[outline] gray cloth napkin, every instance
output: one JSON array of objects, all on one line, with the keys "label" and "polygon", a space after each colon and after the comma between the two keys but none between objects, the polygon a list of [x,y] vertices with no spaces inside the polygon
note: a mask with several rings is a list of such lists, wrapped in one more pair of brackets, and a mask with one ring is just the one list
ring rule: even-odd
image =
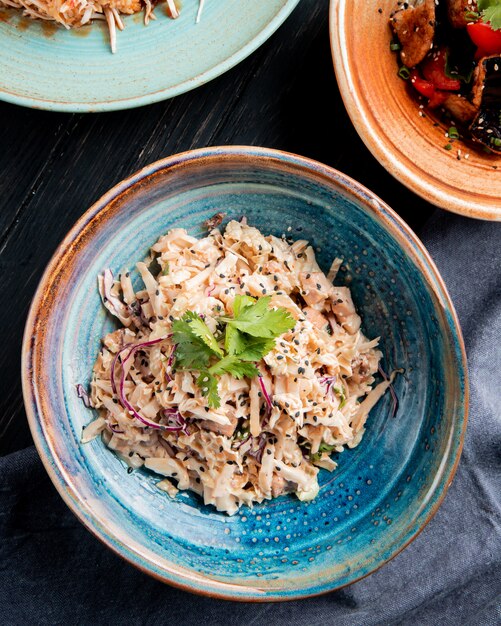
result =
[{"label": "gray cloth napkin", "polygon": [[469,361],[471,391],[470,418],[464,451],[454,483],[435,517],[411,545],[378,572],[345,589],[316,598],[279,604],[250,604],[232,603],[189,595],[147,577],[111,553],[77,522],[53,488],[33,447],[0,459],[0,620],[7,624],[187,624],[257,626],[263,624],[304,626],[395,624],[490,626],[501,622],[501,224],[478,222],[438,211],[422,231],[422,238],[440,269],[457,309],[463,329]]}]

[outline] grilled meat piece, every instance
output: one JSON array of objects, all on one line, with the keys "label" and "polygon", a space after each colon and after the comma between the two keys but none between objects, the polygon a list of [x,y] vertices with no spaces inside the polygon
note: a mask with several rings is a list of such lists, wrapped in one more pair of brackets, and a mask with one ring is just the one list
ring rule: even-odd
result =
[{"label": "grilled meat piece", "polygon": [[478,112],[478,108],[463,96],[458,94],[449,94],[443,104],[444,108],[451,113],[452,117],[457,121],[464,124],[472,121]]},{"label": "grilled meat piece", "polygon": [[446,0],[448,17],[451,24],[454,28],[465,28],[469,22],[467,16],[469,12],[476,12],[478,8],[477,0]]},{"label": "grilled meat piece", "polygon": [[412,68],[421,62],[432,47],[435,30],[435,0],[415,0],[411,2],[398,2],[398,9],[390,15],[390,23],[402,47],[400,54],[402,63],[407,67]]}]

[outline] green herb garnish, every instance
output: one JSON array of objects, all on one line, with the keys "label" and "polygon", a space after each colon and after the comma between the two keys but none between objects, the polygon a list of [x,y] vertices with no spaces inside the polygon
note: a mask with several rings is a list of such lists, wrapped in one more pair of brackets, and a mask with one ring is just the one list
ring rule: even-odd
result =
[{"label": "green herb garnish", "polygon": [[410,77],[410,72],[408,68],[404,66],[403,66],[399,68],[398,72],[398,76],[404,80],[408,80]]},{"label": "green herb garnish", "polygon": [[310,454],[310,459],[312,462],[316,462],[320,461],[324,453],[332,453],[336,445],[336,444],[329,445],[322,441],[320,444],[318,451],[314,454]]},{"label": "green herb garnish", "polygon": [[496,137],[491,137],[490,139],[490,143],[495,146],[498,147],[500,147],[501,145],[501,139]]},{"label": "green herb garnish", "polygon": [[401,46],[399,42],[391,42],[390,45],[390,50],[394,52],[397,51],[401,50]]},{"label": "green herb garnish", "polygon": [[469,22],[476,22],[480,18],[480,14],[478,12],[474,11],[466,11],[464,16],[466,21]]},{"label": "green herb garnish", "polygon": [[478,8],[481,15],[482,22],[489,24],[492,30],[501,30],[501,0],[478,0]]},{"label": "green herb garnish", "polygon": [[449,143],[444,146],[444,149],[448,151],[452,150],[452,145],[453,144]]},{"label": "green herb garnish", "polygon": [[448,130],[448,137],[451,139],[455,140],[460,139],[460,135],[458,130],[455,126],[451,126]]},{"label": "green herb garnish", "polygon": [[246,296],[236,295],[233,304],[233,317],[224,316],[218,319],[218,325],[223,327],[220,337],[216,338],[202,318],[192,311],[187,311],[180,320],[174,321],[172,325],[173,341],[176,345],[175,360],[175,370],[198,370],[197,385],[207,399],[209,407],[217,409],[220,405],[220,398],[218,392],[218,378],[226,372],[238,379],[260,375],[255,363],[260,360],[274,347],[276,338],[294,327],[296,321],[285,308],[269,309],[270,297],[256,299]]},{"label": "green herb garnish", "polygon": [[340,409],[344,407],[346,403],[346,396],[344,388],[334,387],[333,388],[333,389],[338,396],[340,396],[340,403],[338,408]]}]

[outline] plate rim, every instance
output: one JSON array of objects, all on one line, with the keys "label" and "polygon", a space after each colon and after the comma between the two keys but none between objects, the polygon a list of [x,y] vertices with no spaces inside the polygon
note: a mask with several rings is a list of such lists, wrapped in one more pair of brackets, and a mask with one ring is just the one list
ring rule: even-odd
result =
[{"label": "plate rim", "polygon": [[138,96],[110,101],[100,101],[93,103],[58,101],[48,100],[41,98],[21,95],[5,90],[0,84],[0,100],[13,104],[30,108],[59,112],[74,113],[95,113],[133,109],[173,98],[193,90],[222,75],[237,65],[253,53],[267,41],[279,28],[291,14],[301,0],[285,0],[284,6],[280,9],[272,20],[253,38],[245,43],[239,50],[211,68],[184,81],[174,86]]},{"label": "plate rim", "polygon": [[357,116],[356,112],[363,109],[360,105],[357,88],[348,71],[349,61],[349,54],[343,38],[344,29],[342,17],[347,4],[347,0],[330,0],[329,15],[329,33],[331,53],[336,77],[341,96],[346,110],[357,133],[367,148],[383,167],[396,179],[417,195],[438,207],[457,214],[470,218],[493,221],[501,221],[501,210],[492,207],[488,207],[468,194],[468,199],[462,198],[449,187],[447,192],[427,183],[421,183],[418,176],[398,158],[400,154],[386,148],[375,130],[368,123],[364,123],[362,114]]},{"label": "plate rim", "polygon": [[[120,182],[98,199],[77,221],[57,248],[43,274],[31,304],[23,336],[21,371],[23,395],[28,421],[35,445],[51,481],[66,504],[84,526],[98,539],[120,557],[145,573],[163,582],[186,591],[214,598],[237,601],[265,602],[304,599],[340,589],[372,574],[396,556],[419,535],[438,510],[454,478],[462,451],[468,418],[469,402],[469,386],[466,353],[459,320],[444,282],[435,264],[423,244],[409,226],[378,196],[350,177],[331,167],[309,158],[278,150],[251,146],[218,146],[187,151],[164,158],[145,167]],[[73,496],[78,495],[60,473],[40,424],[37,403],[37,386],[32,375],[34,371],[33,361],[38,313],[47,285],[58,266],[83,230],[118,197],[162,171],[199,161],[217,161],[223,158],[237,158],[253,161],[257,158],[264,162],[275,161],[319,174],[355,196],[370,210],[384,220],[386,225],[404,248],[408,247],[423,260],[420,265],[430,287],[450,315],[449,327],[458,362],[458,380],[464,383],[458,388],[459,407],[451,437],[457,445],[452,447],[447,469],[438,483],[438,497],[430,508],[431,497],[423,510],[428,509],[422,522],[409,522],[405,535],[406,539],[392,548],[390,556],[345,584],[325,583],[319,591],[313,583],[308,587],[296,589],[284,596],[281,589],[271,590],[219,581],[172,564],[170,570],[160,570],[157,564],[131,550],[94,519],[91,508]],[[170,577],[171,571],[180,578],[181,582]],[[203,580],[205,587],[199,585]]]}]

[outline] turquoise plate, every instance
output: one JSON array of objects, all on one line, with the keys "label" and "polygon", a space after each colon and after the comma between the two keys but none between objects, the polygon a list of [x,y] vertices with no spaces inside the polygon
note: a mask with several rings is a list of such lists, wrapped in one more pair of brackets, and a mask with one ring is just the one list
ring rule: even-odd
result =
[{"label": "turquoise plate", "polygon": [[[350,583],[378,568],[407,545],[436,511],[453,476],[460,455],[467,415],[467,374],[461,333],[451,302],[435,266],[417,238],[390,208],[359,184],[327,166],[296,156],[260,148],[209,148],[174,156],[149,166],[110,191],[81,218],[62,243],[48,267],[33,301],[24,338],[22,372],[26,407],[35,443],[50,475],[62,497],[88,529],[123,558],[160,579],[191,591],[240,600],[281,600],[321,593]],[[105,314],[96,287],[96,276],[108,266],[117,274],[145,256],[149,247],[171,227],[185,227],[193,235],[203,235],[202,222],[219,210],[236,219],[243,215],[265,232],[313,241],[324,271],[336,255],[344,259],[339,281],[350,285],[368,336],[380,336],[385,369],[406,368],[395,384],[401,404],[396,418],[391,417],[391,397],[385,396],[372,411],[362,444],[339,455],[339,469],[332,473],[320,472],[320,493],[312,503],[301,503],[293,496],[284,496],[229,517],[203,505],[197,496],[184,492],[173,500],[154,486],[160,478],[143,470],[128,474],[123,463],[98,440],[80,446],[81,431],[93,417],[77,397],[75,384],[87,384],[102,336],[113,328],[113,321]]]},{"label": "turquoise plate", "polygon": [[117,33],[117,53],[111,55],[107,28],[104,22],[96,21],[92,26],[70,31],[45,22],[28,20],[16,12],[0,8],[0,99],[27,106],[60,111],[88,112],[124,109],[152,103],[181,94],[210,80],[231,68],[260,46],[280,26],[300,0],[206,0],[200,24],[195,23],[199,0],[183,0],[180,17],[174,21],[166,16],[164,2],[155,9],[157,20],[144,27],[142,13],[124,18],[125,30]]}]

